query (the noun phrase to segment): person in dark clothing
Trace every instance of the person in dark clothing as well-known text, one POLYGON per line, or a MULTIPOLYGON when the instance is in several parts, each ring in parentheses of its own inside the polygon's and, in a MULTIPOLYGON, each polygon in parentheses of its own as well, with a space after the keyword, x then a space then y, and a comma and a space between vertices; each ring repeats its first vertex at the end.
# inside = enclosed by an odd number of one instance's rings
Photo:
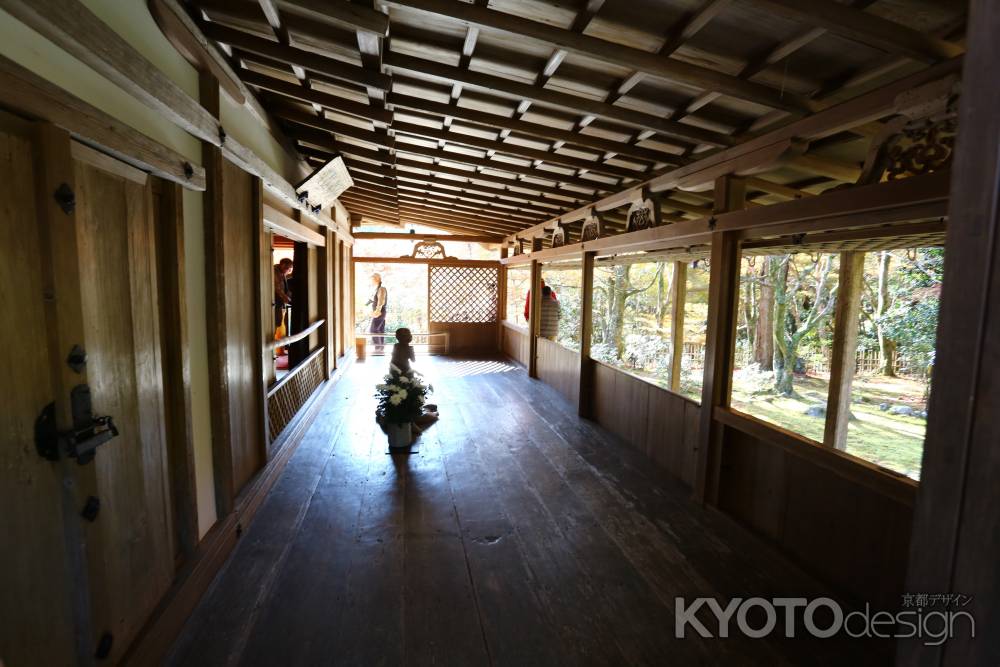
POLYGON ((293 260, 284 257, 279 263, 274 265, 274 297, 273 302, 274 310, 275 328, 280 327, 283 321, 286 309, 291 305, 291 294, 288 281, 293 271, 293 260))
MULTIPOLYGON (((370 333, 375 334, 383 334, 385 331, 385 321, 387 310, 387 292, 386 288, 382 286, 381 274, 376 273, 372 275, 371 281, 375 289, 373 297, 367 303, 372 306, 371 318, 370 333)), ((380 336, 373 336, 374 354, 383 354, 384 350, 384 337, 380 336)))

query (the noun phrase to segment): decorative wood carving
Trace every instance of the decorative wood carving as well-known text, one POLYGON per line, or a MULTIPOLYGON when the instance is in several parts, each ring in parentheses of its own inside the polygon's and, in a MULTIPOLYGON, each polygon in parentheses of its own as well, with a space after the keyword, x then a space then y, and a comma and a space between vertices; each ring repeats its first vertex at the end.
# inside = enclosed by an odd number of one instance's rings
POLYGON ((415 244, 412 252, 411 257, 415 259, 447 259, 447 255, 444 246, 440 243, 436 241, 422 241, 415 244))
POLYGON ((599 239, 601 236, 601 225, 599 217, 596 215, 592 214, 584 220, 581 231, 581 241, 585 242, 599 239))
POLYGON ((552 231, 551 244, 552 248, 564 246, 566 242, 566 233, 564 228, 557 223, 556 228, 552 231))
POLYGON ((899 115, 887 122, 881 132, 874 138, 861 175, 856 185, 876 183, 882 180, 895 180, 947 169, 950 165, 957 129, 957 116, 960 85, 953 76, 906 93, 897 98, 896 108, 899 115))
POLYGON ((658 226, 662 223, 659 208, 653 200, 647 197, 634 202, 628 211, 627 216, 626 231, 629 232, 658 226))

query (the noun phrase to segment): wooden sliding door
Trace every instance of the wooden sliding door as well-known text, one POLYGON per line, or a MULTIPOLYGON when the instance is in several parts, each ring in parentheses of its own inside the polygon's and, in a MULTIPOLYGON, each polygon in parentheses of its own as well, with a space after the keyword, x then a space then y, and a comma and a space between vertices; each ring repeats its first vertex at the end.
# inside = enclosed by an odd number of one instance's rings
POLYGON ((5 117, 0 128, 0 179, 5 184, 0 199, 0 286, 6 319, 0 331, 0 357, 6 378, 0 422, 0 501, 4 506, 0 527, 6 545, 0 552, 0 657, 8 664, 87 664, 98 655, 115 664, 173 581, 177 553, 164 417, 152 187, 145 173, 71 142, 67 133, 48 125, 27 125, 5 117), (110 423, 118 433, 88 454, 88 446, 111 434, 110 423), (109 416, 112 422, 95 425, 93 416, 109 416))

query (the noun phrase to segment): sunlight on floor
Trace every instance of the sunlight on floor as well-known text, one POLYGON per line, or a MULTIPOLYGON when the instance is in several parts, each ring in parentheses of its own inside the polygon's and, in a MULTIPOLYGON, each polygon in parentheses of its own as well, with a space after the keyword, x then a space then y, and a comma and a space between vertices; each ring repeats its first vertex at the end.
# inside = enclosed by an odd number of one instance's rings
POLYGON ((511 372, 518 368, 513 364, 498 360, 459 360, 439 359, 428 369, 429 373, 441 377, 462 377, 511 372))

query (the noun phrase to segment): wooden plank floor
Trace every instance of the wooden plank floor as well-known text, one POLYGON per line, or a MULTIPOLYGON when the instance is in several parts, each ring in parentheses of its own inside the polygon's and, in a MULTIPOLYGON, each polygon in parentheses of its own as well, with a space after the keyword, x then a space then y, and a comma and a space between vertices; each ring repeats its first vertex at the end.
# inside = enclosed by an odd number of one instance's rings
POLYGON ((724 606, 729 597, 821 596, 830 594, 776 552, 725 517, 690 502, 690 491, 592 423, 581 421, 558 393, 503 360, 420 359, 442 409, 442 420, 425 432, 416 455, 386 456, 385 437, 373 422, 373 386, 384 368, 381 359, 355 365, 327 396, 322 410, 251 525, 176 642, 169 660, 172 665, 669 665, 886 664, 883 647, 839 640, 785 639, 778 633, 766 639, 674 637, 675 597, 716 596, 724 606))

